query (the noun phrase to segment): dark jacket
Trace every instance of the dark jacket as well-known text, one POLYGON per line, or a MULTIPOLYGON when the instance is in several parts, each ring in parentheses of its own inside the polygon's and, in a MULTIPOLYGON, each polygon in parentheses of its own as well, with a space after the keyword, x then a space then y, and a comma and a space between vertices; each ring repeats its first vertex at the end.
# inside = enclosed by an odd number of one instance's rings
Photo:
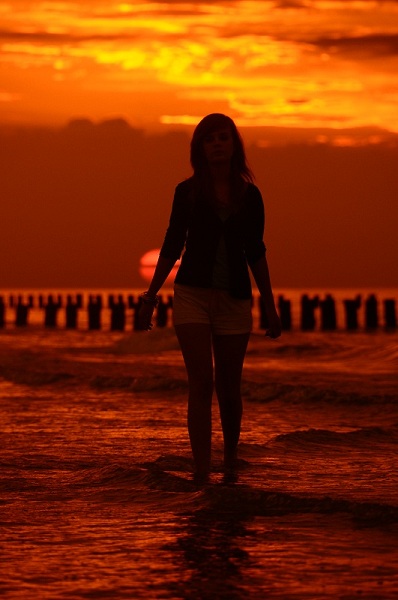
POLYGON ((265 246, 263 241, 264 225, 264 207, 260 190, 253 184, 248 184, 240 208, 234 212, 223 222, 207 199, 200 195, 196 197, 192 190, 192 178, 177 184, 169 224, 160 253, 162 257, 178 260, 185 246, 185 250, 174 283, 207 288, 212 288, 212 273, 220 237, 224 234, 227 252, 230 287, 228 292, 235 298, 251 298, 252 293, 248 265, 252 265, 265 255, 265 246))

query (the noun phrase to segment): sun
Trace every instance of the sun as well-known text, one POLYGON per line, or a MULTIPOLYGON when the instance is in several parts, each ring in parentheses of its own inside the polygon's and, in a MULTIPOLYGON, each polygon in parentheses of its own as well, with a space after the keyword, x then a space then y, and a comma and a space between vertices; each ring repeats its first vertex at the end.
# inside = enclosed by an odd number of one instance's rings
MULTIPOLYGON (((160 249, 153 249, 148 251, 141 257, 139 265, 139 273, 143 280, 148 283, 150 282, 153 276, 154 271, 159 255, 160 249)), ((180 262, 180 260, 178 260, 173 268, 171 272, 166 280, 165 285, 172 285, 180 262)))

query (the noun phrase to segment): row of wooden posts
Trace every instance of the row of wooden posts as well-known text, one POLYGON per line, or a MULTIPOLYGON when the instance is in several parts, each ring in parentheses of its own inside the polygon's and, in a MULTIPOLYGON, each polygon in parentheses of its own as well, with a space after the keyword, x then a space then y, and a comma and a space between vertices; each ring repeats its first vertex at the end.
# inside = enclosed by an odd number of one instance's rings
MULTIPOLYGON (((383 313, 381 318, 379 307, 379 302, 375 294, 370 294, 363 303, 362 297, 358 294, 354 299, 343 299, 345 318, 345 328, 350 331, 359 330, 359 311, 363 307, 363 327, 367 330, 375 330, 382 326, 387 330, 395 330, 397 326, 396 302, 394 298, 383 300, 383 313)), ((337 319, 336 302, 332 295, 327 293, 323 299, 316 295, 311 297, 304 293, 301 297, 301 306, 300 327, 302 331, 314 331, 317 327, 317 320, 316 315, 318 310, 320 319, 320 329, 324 331, 332 331, 337 329, 337 319)), ((278 299, 278 308, 283 330, 292 330, 291 307, 291 302, 280 295, 278 299)), ((264 318, 264 322, 260 324, 260 328, 266 328, 267 322, 264 307, 260 307, 260 315, 264 318)))
MULTIPOLYGON (((140 302, 139 297, 108 294, 106 305, 101 294, 90 294, 85 303, 82 294, 62 296, 50 294, 46 296, 41 294, 36 298, 32 295, 10 295, 6 300, 0 295, 0 328, 6 327, 8 323, 12 323, 17 327, 26 327, 29 323, 30 310, 37 307, 43 311, 45 328, 55 328, 59 326, 59 311, 65 309, 65 329, 78 329, 79 313, 84 308, 87 312, 87 330, 100 330, 103 326, 103 309, 107 307, 110 312, 110 331, 123 331, 127 329, 137 330, 137 319, 140 302), (13 319, 8 321, 8 311, 13 311, 13 319), (128 324, 128 310, 133 312, 128 324)), ((345 316, 345 330, 354 331, 362 327, 368 330, 375 330, 382 327, 388 330, 395 330, 397 326, 396 302, 394 298, 383 300, 381 311, 376 294, 370 294, 365 300, 359 295, 352 299, 343 300, 345 316), (361 320, 359 316, 361 307, 364 311, 361 320)), ((301 299, 300 330, 305 331, 313 331, 317 329, 328 331, 337 330, 336 300, 329 293, 323 298, 302 294, 301 299)), ((161 296, 154 315, 154 322, 157 327, 166 327, 169 323, 173 302, 172 296, 161 296)), ((283 331, 293 330, 291 301, 280 294, 276 300, 283 331)), ((264 306, 258 297, 259 321, 258 325, 260 329, 267 329, 267 319, 264 306)))

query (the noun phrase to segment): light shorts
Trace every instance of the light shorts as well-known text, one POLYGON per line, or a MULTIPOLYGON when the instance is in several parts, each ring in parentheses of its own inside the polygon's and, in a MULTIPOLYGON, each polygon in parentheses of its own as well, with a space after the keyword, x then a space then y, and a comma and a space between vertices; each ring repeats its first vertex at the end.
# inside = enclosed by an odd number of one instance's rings
POLYGON ((175 283, 174 289, 173 312, 173 324, 177 325, 193 323, 209 324, 213 333, 217 335, 225 335, 249 333, 252 327, 251 299, 240 299, 234 298, 225 290, 194 287, 175 283))

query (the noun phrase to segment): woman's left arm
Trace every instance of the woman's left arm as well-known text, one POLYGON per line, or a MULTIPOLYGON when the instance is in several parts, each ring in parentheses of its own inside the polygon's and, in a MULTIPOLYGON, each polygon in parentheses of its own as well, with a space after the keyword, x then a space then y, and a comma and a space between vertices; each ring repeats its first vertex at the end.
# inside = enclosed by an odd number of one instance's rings
POLYGON ((281 327, 280 320, 275 305, 266 255, 266 251, 263 239, 265 219, 263 199, 259 190, 255 185, 250 188, 251 195, 250 198, 250 207, 248 215, 248 234, 246 238, 246 253, 249 265, 264 304, 269 324, 266 334, 273 338, 278 338, 281 334, 281 327))
POLYGON ((251 270, 260 294, 263 300, 268 320, 268 328, 265 334, 275 339, 281 335, 281 326, 280 319, 276 310, 267 260, 265 256, 263 256, 254 263, 249 266, 251 270))

